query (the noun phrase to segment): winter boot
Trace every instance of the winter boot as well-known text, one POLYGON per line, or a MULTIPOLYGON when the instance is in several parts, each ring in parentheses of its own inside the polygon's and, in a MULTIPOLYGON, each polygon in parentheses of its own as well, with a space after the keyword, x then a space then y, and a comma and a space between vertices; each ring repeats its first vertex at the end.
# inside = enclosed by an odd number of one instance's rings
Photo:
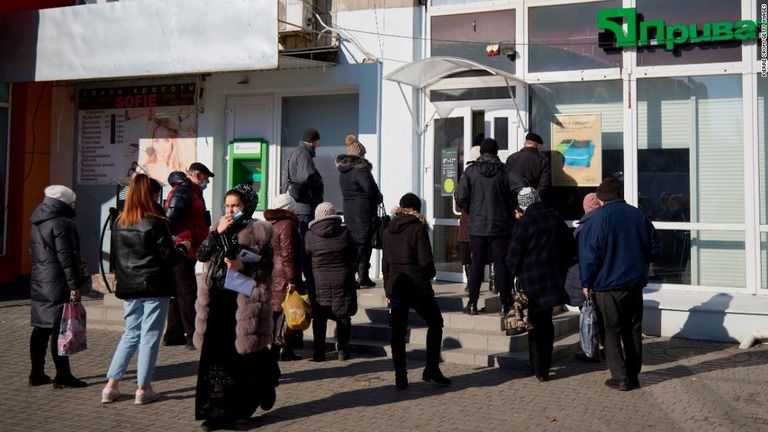
POLYGON ((489 264, 489 291, 494 294, 498 293, 498 290, 496 289, 495 282, 495 277, 494 266, 493 264, 489 264))
POLYGON ((367 263, 363 264, 358 264, 358 284, 362 287, 374 287, 377 285, 372 281, 369 276, 369 272, 370 264, 367 263))

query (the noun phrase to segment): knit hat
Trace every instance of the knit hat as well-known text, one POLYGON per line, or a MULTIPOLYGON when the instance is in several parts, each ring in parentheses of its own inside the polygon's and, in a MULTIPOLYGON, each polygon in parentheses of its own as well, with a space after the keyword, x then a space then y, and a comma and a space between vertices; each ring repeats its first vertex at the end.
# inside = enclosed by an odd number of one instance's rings
POLYGON ((296 202, 294 198, 289 195, 288 193, 278 195, 273 199, 273 203, 272 208, 277 209, 282 209, 287 210, 292 212, 295 211, 296 206, 296 202))
POLYGON ((307 128, 302 134, 301 140, 305 142, 311 142, 320 140, 320 136, 319 132, 315 129, 311 128, 307 128))
POLYGON ((492 138, 485 138, 480 145, 480 154, 484 154, 488 153, 496 155, 498 152, 498 143, 492 138))
POLYGON ((357 140, 355 136, 350 134, 346 136, 347 154, 357 156, 364 157, 366 153, 366 150, 362 143, 357 140))
POLYGON ((315 212, 315 219, 318 219, 331 216, 336 216, 336 210, 332 203, 328 202, 323 202, 316 207, 315 212))
POLYGON ((476 146, 471 147, 469 155, 468 162, 471 161, 476 161, 479 157, 481 155, 480 146, 478 145, 476 146))
POLYGON ((543 140, 540 135, 537 134, 533 132, 528 132, 525 138, 526 141, 530 141, 535 142, 541 145, 545 144, 544 143, 543 140))
POLYGON ((521 209, 525 211, 531 204, 542 201, 537 191, 530 187, 525 187, 519 192, 518 197, 518 205, 521 209))
POLYGON ((407 193, 399 200, 399 206, 402 208, 406 208, 411 209, 417 212, 421 212, 421 199, 416 195, 412 193, 407 193))
POLYGON ((65 186, 61 185, 52 185, 45 188, 44 193, 46 197, 53 198, 63 202, 68 205, 70 205, 76 201, 76 194, 69 188, 65 186))
POLYGON ((622 196, 621 185, 618 180, 613 177, 606 177, 598 187, 596 194, 597 198, 604 202, 609 201, 620 198, 622 196))
POLYGON ((584 197, 583 202, 583 209, 585 214, 586 214, 600 207, 600 205, 596 193, 589 193, 584 197))

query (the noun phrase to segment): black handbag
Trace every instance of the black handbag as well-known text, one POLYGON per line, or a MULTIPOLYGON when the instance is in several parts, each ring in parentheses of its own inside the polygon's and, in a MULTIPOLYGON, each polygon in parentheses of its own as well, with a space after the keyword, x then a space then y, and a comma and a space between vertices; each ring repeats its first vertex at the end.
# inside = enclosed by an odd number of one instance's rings
POLYGON ((390 216, 387 214, 385 209, 383 205, 378 208, 382 211, 383 215, 374 217, 371 224, 371 246, 376 249, 383 249, 383 236, 384 232, 387 228, 390 220, 391 220, 390 216))

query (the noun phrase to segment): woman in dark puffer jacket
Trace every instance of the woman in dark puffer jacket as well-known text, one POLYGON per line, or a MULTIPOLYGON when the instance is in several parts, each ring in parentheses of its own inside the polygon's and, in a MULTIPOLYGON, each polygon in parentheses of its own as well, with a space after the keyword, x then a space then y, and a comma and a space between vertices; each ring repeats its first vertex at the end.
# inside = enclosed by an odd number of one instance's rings
POLYGON ((314 220, 310 223, 305 242, 305 251, 311 258, 315 284, 314 292, 309 292, 312 303, 314 347, 313 361, 325 361, 325 341, 328 319, 335 320, 337 327, 337 337, 338 359, 347 360, 350 356, 351 318, 358 310, 354 272, 357 255, 356 245, 348 229, 341 225, 341 218, 337 216, 335 207, 330 202, 323 202, 316 208, 314 220))
POLYGON ((421 380, 445 386, 452 382, 441 373, 439 366, 442 337, 443 319, 430 281, 436 274, 426 219, 421 213, 421 201, 415 194, 407 193, 401 199, 398 207, 393 210, 394 217, 384 232, 383 241, 383 268, 385 288, 390 310, 391 346, 396 378, 396 389, 403 390, 408 386, 405 352, 405 340, 407 332, 408 316, 411 307, 427 322, 427 340, 426 365, 421 380))
POLYGON ((371 240, 373 232, 372 220, 377 216, 377 206, 382 202, 383 198, 371 172, 372 164, 365 158, 366 150, 353 134, 346 136, 347 154, 337 156, 336 163, 339 173, 339 183, 343 198, 343 207, 344 221, 350 232, 358 248, 357 263, 358 282, 361 287, 372 287, 376 284, 370 279, 369 273, 372 250, 371 240))
POLYGON ((114 354, 107 376, 109 380, 102 392, 102 403, 113 403, 120 395, 118 386, 134 353, 138 348, 136 404, 145 404, 157 400, 158 394, 151 388, 151 380, 158 353, 160 338, 167 315, 170 297, 175 294, 175 285, 171 268, 186 256, 191 243, 187 241, 175 246, 170 232, 169 223, 156 203, 161 190, 153 191, 151 179, 142 173, 132 179, 128 191, 124 210, 115 222, 112 232, 113 251, 115 255, 116 297, 124 300, 125 330, 114 354))

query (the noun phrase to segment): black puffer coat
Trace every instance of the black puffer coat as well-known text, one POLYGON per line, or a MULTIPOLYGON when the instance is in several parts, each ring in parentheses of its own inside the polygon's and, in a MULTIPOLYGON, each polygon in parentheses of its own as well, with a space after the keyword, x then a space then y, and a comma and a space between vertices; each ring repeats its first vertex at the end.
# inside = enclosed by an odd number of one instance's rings
POLYGON ((340 187, 343 197, 343 204, 344 220, 356 243, 361 244, 366 244, 370 242, 371 221, 377 214, 377 206, 382 202, 383 198, 371 172, 372 166, 370 162, 360 156, 341 154, 336 159, 336 164, 340 173, 339 178, 340 187))
POLYGON ((112 230, 112 239, 113 251, 115 255, 116 297, 122 299, 148 298, 159 297, 170 297, 176 295, 176 286, 172 268, 180 261, 187 256, 187 248, 181 245, 175 247, 171 234, 168 221, 154 216, 148 216, 128 227, 115 223, 112 230))
POLYGON ((382 264, 386 296, 397 299, 412 297, 407 291, 418 291, 426 296, 434 296, 431 280, 436 274, 432 250, 429 238, 427 222, 423 215, 413 210, 396 207, 393 211, 394 218, 390 222, 383 235, 383 255, 382 264))
POLYGON ((349 230, 341 225, 341 218, 336 215, 316 219, 310 223, 305 238, 305 252, 311 257, 313 273, 315 280, 315 293, 310 293, 312 299, 322 306, 331 307, 334 314, 338 317, 354 315, 358 309, 356 292, 357 286, 355 275, 357 259, 357 248, 349 230))
POLYGON ((495 155, 485 153, 480 156, 475 163, 466 168, 460 180, 457 195, 460 207, 464 211, 469 213, 468 231, 470 235, 479 236, 503 236, 510 235, 514 221, 514 210, 517 205, 517 194, 524 187, 528 185, 527 181, 514 172, 495 155))
POLYGON ((64 304, 69 301, 71 290, 79 289, 86 281, 86 276, 80 274, 79 268, 81 261, 79 235, 72 219, 77 215, 73 208, 58 199, 46 197, 34 211, 31 217, 32 226, 30 238, 31 276, 30 280, 31 300, 31 326, 50 329, 60 322, 64 304))

